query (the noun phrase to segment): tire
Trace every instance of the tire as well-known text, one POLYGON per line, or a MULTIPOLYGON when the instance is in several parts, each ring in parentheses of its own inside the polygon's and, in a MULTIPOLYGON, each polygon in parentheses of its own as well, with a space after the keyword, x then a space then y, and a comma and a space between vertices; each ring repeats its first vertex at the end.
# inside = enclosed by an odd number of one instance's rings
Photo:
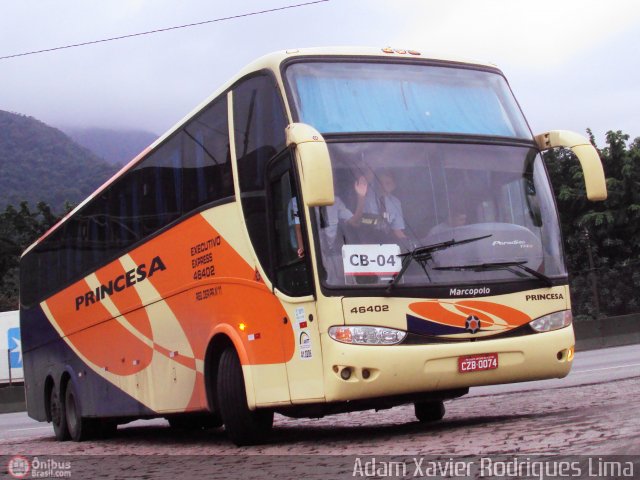
POLYGON ((58 441, 66 441, 70 439, 70 434, 67 426, 65 405, 61 399, 56 385, 54 385, 50 393, 49 401, 49 405, 51 416, 51 420, 55 436, 58 441))
POLYGON ((444 417, 445 413, 445 409, 443 401, 433 401, 429 402, 416 402, 414 405, 415 415, 420 423, 426 423, 435 422, 440 420, 444 417))
POLYGON ((221 418, 228 436, 237 446, 251 445, 263 443, 268 437, 273 425, 273 411, 265 410, 258 410, 252 411, 248 408, 242 368, 238 357, 234 349, 229 347, 222 353, 219 365, 216 389, 219 409, 221 418))
POLYGON ((77 394, 73 383, 69 380, 65 392, 65 400, 66 422, 70 437, 73 441, 80 442, 95 437, 97 433, 97 429, 98 425, 97 420, 93 419, 83 418, 81 412, 77 394))
POLYGON ((191 415, 187 414, 177 416, 167 417, 167 420, 172 428, 186 430, 201 430, 218 428, 222 426, 222 422, 218 415, 212 414, 206 414, 198 415, 200 414, 191 415))

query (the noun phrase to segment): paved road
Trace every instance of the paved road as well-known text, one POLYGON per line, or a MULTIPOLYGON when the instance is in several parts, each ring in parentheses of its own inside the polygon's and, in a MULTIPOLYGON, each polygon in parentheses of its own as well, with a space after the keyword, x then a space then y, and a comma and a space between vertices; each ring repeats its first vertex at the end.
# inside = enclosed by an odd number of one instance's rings
POLYGON ((272 442, 254 447, 236 448, 226 438, 222 430, 181 432, 170 429, 163 420, 140 421, 121 427, 112 439, 79 443, 54 441, 50 426, 31 421, 23 414, 0 415, 0 455, 74 455, 75 469, 83 472, 82 478, 98 473, 105 478, 173 478, 186 470, 190 473, 187 477, 207 476, 211 478, 267 478, 266 472, 279 478, 348 478, 353 464, 352 455, 396 456, 419 455, 435 455, 445 458, 452 455, 520 455, 533 456, 540 453, 564 455, 633 455, 636 460, 640 457, 640 376, 639 369, 640 347, 634 346, 586 352, 577 355, 573 373, 563 381, 536 382, 519 385, 475 389, 471 395, 447 402, 447 415, 443 421, 427 426, 416 422, 411 405, 378 412, 370 411, 331 416, 320 419, 291 420, 277 415, 272 442), (132 459, 131 455, 154 455, 150 457, 132 459))
MULTIPOLYGON (((630 346, 618 347, 582 352, 577 353, 570 374, 566 378, 502 385, 472 388, 467 397, 493 395, 514 392, 563 388, 609 382, 617 380, 640 377, 640 344, 630 346)), ((51 424, 37 422, 31 419, 23 412, 0 415, 0 441, 17 438, 39 438, 51 436, 52 431, 51 424)), ((121 426, 120 430, 132 428, 167 427, 169 423, 162 419, 154 419, 134 422, 121 426)))
POLYGON ((473 388, 469 395, 482 395, 543 389, 560 388, 606 382, 635 377, 640 377, 640 345, 634 345, 581 352, 576 353, 573 367, 569 375, 563 379, 556 379, 522 383, 473 388))

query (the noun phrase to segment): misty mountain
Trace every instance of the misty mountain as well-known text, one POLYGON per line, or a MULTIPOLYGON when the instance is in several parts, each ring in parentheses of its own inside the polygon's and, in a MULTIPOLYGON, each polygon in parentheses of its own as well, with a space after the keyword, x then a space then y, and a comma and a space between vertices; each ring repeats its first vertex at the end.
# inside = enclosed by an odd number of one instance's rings
POLYGON ((0 110, 0 209, 4 210, 8 203, 17 207, 21 201, 26 200, 33 207, 39 200, 49 204, 54 212, 62 213, 65 201, 76 205, 117 171, 117 166, 110 164, 76 143, 62 132, 32 117, 0 110))
POLYGON ((121 165, 126 164, 143 150, 156 140, 158 136, 150 132, 138 130, 115 130, 99 128, 84 128, 66 127, 61 129, 77 143, 87 148, 100 157, 112 164, 121 165))

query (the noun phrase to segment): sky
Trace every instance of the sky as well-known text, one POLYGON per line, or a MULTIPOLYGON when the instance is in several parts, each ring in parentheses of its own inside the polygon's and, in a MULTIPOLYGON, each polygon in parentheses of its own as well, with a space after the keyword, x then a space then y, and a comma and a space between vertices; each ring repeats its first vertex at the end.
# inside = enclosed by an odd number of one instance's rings
MULTIPOLYGON (((621 130, 634 138, 640 135, 640 2, 634 0, 328 0, 323 3, 139 37, 40 54, 0 60, 0 109, 32 116, 56 127, 97 127, 117 129, 140 129, 162 134, 250 61, 272 51, 294 48, 325 46, 388 46, 421 51, 424 56, 453 56, 494 63, 504 72, 535 134, 556 128, 582 132, 591 127, 600 146, 607 130, 621 130)), ((310 0, 238 0, 231 2, 216 0, 93 0, 24 0, 17 2, 3 1, 0 7, 0 57, 20 53, 214 19, 302 3, 310 0)))

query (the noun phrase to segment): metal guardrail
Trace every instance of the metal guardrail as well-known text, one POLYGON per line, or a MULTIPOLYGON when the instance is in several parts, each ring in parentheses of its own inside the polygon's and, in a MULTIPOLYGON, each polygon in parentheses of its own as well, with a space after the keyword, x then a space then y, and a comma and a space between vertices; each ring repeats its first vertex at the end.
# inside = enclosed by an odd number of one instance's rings
POLYGON ((640 313, 640 298, 636 293, 640 288, 640 262, 634 262, 624 266, 594 268, 576 272, 570 273, 570 282, 572 306, 574 317, 578 321, 620 316, 640 313))

